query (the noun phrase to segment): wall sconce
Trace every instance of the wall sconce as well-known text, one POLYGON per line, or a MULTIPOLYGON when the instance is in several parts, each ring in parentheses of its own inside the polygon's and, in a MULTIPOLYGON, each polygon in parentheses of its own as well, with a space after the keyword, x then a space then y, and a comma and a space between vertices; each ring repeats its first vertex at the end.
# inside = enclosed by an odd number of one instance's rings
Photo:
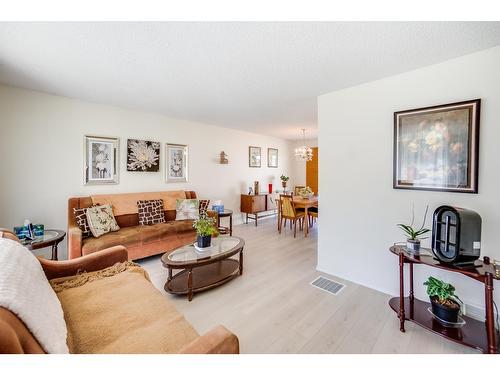
POLYGON ((220 164, 228 164, 228 161, 227 156, 228 156, 223 150, 220 154, 220 164))

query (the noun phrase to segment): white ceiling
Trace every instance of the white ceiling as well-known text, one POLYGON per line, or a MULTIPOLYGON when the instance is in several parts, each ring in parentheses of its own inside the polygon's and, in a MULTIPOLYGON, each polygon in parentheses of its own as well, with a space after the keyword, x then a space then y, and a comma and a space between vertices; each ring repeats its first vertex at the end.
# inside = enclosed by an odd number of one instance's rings
POLYGON ((500 44, 500 22, 443 22, 391 23, 387 22, 347 23, 337 22, 269 23, 257 22, 181 23, 172 22, 154 23, 139 22, 135 23, 0 23, 0 82, 7 84, 74 98, 162 114, 170 116, 291 139, 301 138, 300 128, 307 128, 306 138, 316 137, 316 97, 321 94, 428 65, 500 44))

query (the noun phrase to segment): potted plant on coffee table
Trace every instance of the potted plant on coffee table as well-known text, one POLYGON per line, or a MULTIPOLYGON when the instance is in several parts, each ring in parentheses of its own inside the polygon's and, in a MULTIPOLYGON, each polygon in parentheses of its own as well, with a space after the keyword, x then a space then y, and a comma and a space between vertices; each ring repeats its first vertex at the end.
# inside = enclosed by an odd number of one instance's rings
POLYGON ((460 310, 460 305, 462 302, 459 297, 455 295, 455 287, 452 285, 431 276, 424 284, 427 288, 427 293, 431 302, 433 314, 446 322, 453 323, 457 323, 460 310))
POLYGON ((420 250, 420 243, 421 239, 424 239, 428 237, 420 237, 430 231, 430 229, 424 228, 427 214, 428 210, 428 206, 427 205, 423 219, 422 225, 417 229, 413 228, 414 218, 414 210, 412 207, 412 219, 410 225, 404 224, 397 224, 397 228, 398 227, 403 230, 403 231, 407 237, 407 242, 406 246, 408 250, 412 251, 414 254, 418 254, 420 250))
POLYGON ((215 224, 216 220, 212 217, 210 217, 206 214, 201 214, 199 218, 194 220, 193 226, 196 230, 197 236, 197 244, 198 248, 206 248, 211 246, 211 236, 217 233, 217 229, 215 224))

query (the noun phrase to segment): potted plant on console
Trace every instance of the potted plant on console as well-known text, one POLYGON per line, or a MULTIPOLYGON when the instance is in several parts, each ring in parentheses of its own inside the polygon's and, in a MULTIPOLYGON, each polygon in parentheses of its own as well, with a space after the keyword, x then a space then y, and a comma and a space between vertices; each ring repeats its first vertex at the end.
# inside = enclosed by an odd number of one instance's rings
POLYGON ((280 179, 282 182, 282 186, 284 190, 286 190, 288 179, 289 181, 289 177, 284 175, 282 175, 281 174, 280 179))
POLYGON ((194 221, 193 226, 196 230, 197 236, 197 246, 200 248, 206 248, 211 246, 211 236, 217 233, 217 229, 215 225, 215 218, 210 217, 205 214, 201 214, 199 218, 194 221))
POLYGON ((410 225, 402 224, 397 224, 397 227, 401 228, 407 237, 407 241, 406 248, 412 252, 416 255, 418 255, 420 250, 420 243, 421 239, 424 239, 428 237, 420 237, 430 231, 430 229, 424 228, 427 214, 428 210, 428 206, 427 205, 425 212, 422 224, 418 229, 413 228, 414 218, 414 210, 412 207, 412 219, 410 225))
POLYGON ((424 284, 427 288, 427 293, 430 299, 432 307, 432 311, 434 315, 443 320, 450 323, 457 323, 460 310, 460 303, 462 303, 459 297, 454 294, 455 290, 454 286, 431 276, 424 284))

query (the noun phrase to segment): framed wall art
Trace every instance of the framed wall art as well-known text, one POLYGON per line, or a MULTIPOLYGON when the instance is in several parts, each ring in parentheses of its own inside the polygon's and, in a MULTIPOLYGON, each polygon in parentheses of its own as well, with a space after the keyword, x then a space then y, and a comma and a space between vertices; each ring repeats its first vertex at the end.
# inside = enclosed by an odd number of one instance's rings
POLYGON ((143 140, 129 139, 127 141, 127 171, 140 172, 159 172, 160 156, 160 142, 147 141, 143 140))
POLYGON ((261 148, 259 147, 253 146, 249 146, 249 167, 253 167, 260 168, 261 166, 261 148))
POLYGON ((166 183, 187 182, 188 180, 188 145, 170 144, 166 144, 166 183))
POLYGON ((394 150, 393 173, 393 187, 397 189, 430 190, 451 192, 478 193, 478 169, 480 110, 481 99, 467 101, 410 110, 394 112, 394 150))
POLYGON ((268 148, 268 153, 267 157, 268 163, 268 167, 273 168, 277 168, 278 166, 278 149, 272 148, 268 148))
POLYGON ((84 136, 84 185, 111 184, 117 184, 119 175, 118 173, 119 163, 119 138, 112 137, 90 136, 84 136))

